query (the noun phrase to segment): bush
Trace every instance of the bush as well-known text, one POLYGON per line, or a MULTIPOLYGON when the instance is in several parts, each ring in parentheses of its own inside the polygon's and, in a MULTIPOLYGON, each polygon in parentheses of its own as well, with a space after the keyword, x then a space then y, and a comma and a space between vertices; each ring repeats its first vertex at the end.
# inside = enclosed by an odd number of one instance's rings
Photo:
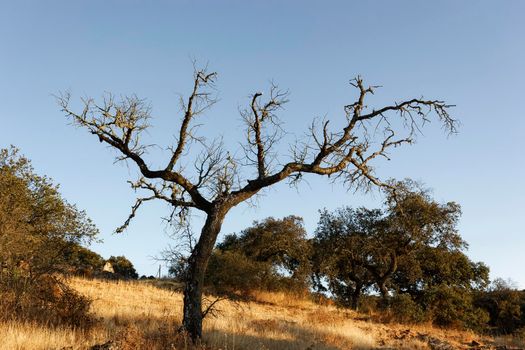
POLYGON ((253 290, 284 291, 295 293, 303 293, 308 291, 309 283, 311 246, 307 239, 302 219, 295 216, 289 216, 282 219, 267 218, 260 222, 256 222, 250 227, 244 230, 238 235, 227 235, 214 252, 210 265, 209 280, 214 287, 235 289, 246 293, 253 290))
POLYGON ((358 306, 358 310, 362 313, 370 314, 374 313, 379 310, 379 305, 382 301, 380 297, 375 295, 371 295, 365 294, 359 300, 358 306))
MULTIPOLYGON (((205 283, 209 292, 219 294, 240 297, 248 297, 252 291, 260 290, 265 291, 284 291, 290 294, 308 294, 310 265, 308 260, 310 256, 310 245, 307 239, 301 218, 292 216, 281 219, 268 218, 260 222, 254 222, 253 226, 246 229, 238 235, 227 235, 221 243, 213 250, 208 265, 205 277, 205 283)), ((186 279, 187 265, 187 258, 175 252, 168 251, 165 256, 169 264, 169 274, 175 281, 184 283, 186 279)))
POLYGON ((422 307, 415 301, 412 298, 409 294, 404 293, 402 294, 398 294, 393 297, 390 302, 390 311, 394 320, 403 323, 417 323, 422 322, 426 320, 426 316, 424 311, 422 307))
POLYGON ((105 261, 100 255, 78 244, 72 244, 66 248, 63 253, 64 265, 65 265, 64 270, 70 274, 86 277, 92 277, 102 270, 105 261))
POLYGON ((83 328, 91 326, 94 322, 94 318, 89 313, 91 300, 81 295, 66 285, 62 280, 55 276, 45 274, 35 278, 17 273, 9 273, 4 269, 1 275, 0 292, 0 320, 5 321, 9 320, 32 321, 49 326, 56 326, 63 325, 83 328))
POLYGON ((114 271, 115 277, 119 278, 128 279, 138 279, 138 274, 135 269, 132 263, 124 256, 112 256, 107 260, 112 266, 114 271))
POLYGON ((489 316, 487 312, 479 308, 475 305, 472 291, 463 289, 459 287, 453 287, 445 285, 438 285, 425 292, 423 305, 425 305, 431 319, 436 325, 443 326, 461 328, 467 328, 475 330, 479 330, 483 329, 489 320, 489 316))
POLYGON ((240 253, 232 251, 223 251, 216 250, 211 257, 208 267, 206 281, 208 285, 215 294, 236 294, 246 298, 250 291, 260 289, 268 289, 273 285, 275 286, 277 281, 273 278, 267 264, 251 260, 244 255, 240 253))
POLYGON ((480 292, 476 295, 475 302, 476 306, 480 307, 488 313, 490 317, 488 323, 491 328, 493 333, 500 334, 510 334, 515 332, 519 329, 525 327, 525 291, 518 291, 504 281, 500 280, 495 280, 490 289, 486 291, 480 292))

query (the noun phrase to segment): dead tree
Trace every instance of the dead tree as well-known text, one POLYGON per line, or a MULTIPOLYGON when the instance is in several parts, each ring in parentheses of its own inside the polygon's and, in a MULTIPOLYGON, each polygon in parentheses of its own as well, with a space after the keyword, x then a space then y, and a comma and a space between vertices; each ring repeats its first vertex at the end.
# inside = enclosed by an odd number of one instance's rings
POLYGON ((277 144, 285 132, 277 113, 287 101, 288 94, 272 84, 266 100, 260 92, 251 95, 247 109, 241 111, 245 126, 241 156, 236 156, 226 151, 220 141, 209 141, 196 135, 195 118, 216 102, 214 97, 216 73, 195 69, 192 91, 186 99, 181 98, 182 114, 176 144, 168 148, 169 154, 164 166, 152 168, 146 160, 147 146, 142 143, 141 134, 149 128, 150 108, 145 101, 134 96, 118 100, 106 94, 100 103, 90 98, 82 100, 82 108, 77 112, 70 107, 70 97, 68 93, 58 96, 58 102, 66 116, 76 125, 86 129, 100 140, 118 151, 117 160, 129 160, 138 167, 140 178, 130 184, 136 190, 145 190, 149 195, 137 199, 126 222, 116 232, 124 230, 144 202, 158 198, 172 205, 171 220, 184 220, 189 210, 196 209, 205 213, 206 220, 188 259, 188 272, 184 292, 183 327, 195 341, 202 336, 203 311, 201 302, 205 271, 224 218, 233 207, 248 200, 266 188, 284 180, 289 180, 291 184, 297 183, 305 173, 329 176, 331 181, 340 181, 349 188, 363 188, 371 186, 389 186, 374 175, 371 160, 380 157, 388 157, 387 151, 392 148, 412 143, 421 126, 427 122, 429 114, 434 114, 449 132, 455 132, 456 122, 448 113, 450 105, 438 100, 412 99, 375 109, 367 108, 364 99, 378 87, 365 85, 359 76, 349 82, 357 91, 356 101, 344 106, 340 121, 345 123, 338 131, 331 130, 328 120, 314 121, 303 139, 299 139, 291 146, 287 162, 277 155, 277 144), (194 170, 185 168, 181 159, 192 159, 194 170))

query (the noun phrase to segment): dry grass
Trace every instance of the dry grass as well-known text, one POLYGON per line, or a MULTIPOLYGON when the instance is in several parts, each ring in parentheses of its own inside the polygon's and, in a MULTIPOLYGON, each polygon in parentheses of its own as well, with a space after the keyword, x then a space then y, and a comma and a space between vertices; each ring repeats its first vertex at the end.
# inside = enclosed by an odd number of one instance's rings
MULTIPOLYGON (((382 348, 411 349, 429 349, 429 339, 443 339, 460 348, 475 338, 474 334, 456 331, 445 331, 426 326, 412 327, 407 333, 407 326, 376 324, 360 318, 357 314, 330 306, 321 306, 303 298, 291 297, 284 294, 256 293, 252 295, 258 301, 237 303, 223 301, 218 304, 218 316, 206 318, 204 325, 204 349, 240 350, 273 349, 329 350, 334 349, 378 349, 382 348)), ((89 332, 61 329, 48 329, 31 324, 0 324, 0 349, 82 349, 111 340, 117 341, 122 349, 188 349, 189 345, 176 335, 176 328, 181 323, 182 299, 180 294, 140 282, 120 282, 73 279, 70 286, 93 299, 92 311, 100 320, 99 324, 89 332)))
POLYGON ((19 350, 60 349, 67 346, 73 346, 78 349, 82 349, 94 344, 102 342, 106 339, 107 334, 103 332, 85 332, 68 329, 58 328, 51 329, 35 324, 27 324, 10 322, 8 323, 0 323, 0 349, 11 350, 19 350))

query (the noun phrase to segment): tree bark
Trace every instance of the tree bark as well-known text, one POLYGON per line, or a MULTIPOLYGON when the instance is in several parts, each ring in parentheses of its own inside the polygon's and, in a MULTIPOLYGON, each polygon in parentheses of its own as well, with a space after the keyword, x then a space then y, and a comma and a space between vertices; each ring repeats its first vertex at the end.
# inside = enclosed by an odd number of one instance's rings
POLYGON ((201 232, 200 238, 188 260, 188 268, 184 293, 183 320, 183 328, 191 338, 193 342, 198 342, 202 335, 202 322, 203 318, 202 309, 202 296, 205 274, 209 259, 222 225, 227 209, 221 208, 214 208, 209 212, 201 232))
POLYGON ((387 309, 389 308, 389 298, 388 289, 386 286, 386 277, 385 279, 379 282, 378 285, 380 291, 381 297, 381 307, 386 310, 387 309))
POLYGON ((362 284, 357 284, 351 296, 351 307, 354 311, 358 311, 359 307, 359 301, 361 294, 362 288, 363 288, 362 284))

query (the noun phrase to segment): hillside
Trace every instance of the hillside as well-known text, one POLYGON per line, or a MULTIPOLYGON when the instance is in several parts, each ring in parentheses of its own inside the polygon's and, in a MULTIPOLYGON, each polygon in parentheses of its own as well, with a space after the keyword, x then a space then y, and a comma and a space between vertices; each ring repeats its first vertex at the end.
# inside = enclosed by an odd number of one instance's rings
MULTIPOLYGON (((474 333, 438 329, 428 326, 387 325, 374 323, 362 315, 328 306, 317 305, 309 301, 290 298, 283 294, 260 293, 255 296, 258 302, 237 302, 219 301, 215 315, 206 317, 205 324, 205 349, 315 349, 324 350, 347 349, 481 349, 496 348, 494 339, 478 337, 474 333), (487 346, 472 346, 476 342, 487 346)), ((0 324, 0 349, 89 349, 96 345, 107 344, 96 349, 185 349, 190 347, 181 339, 175 340, 174 330, 180 322, 182 299, 180 294, 142 282, 117 282, 93 280, 74 279, 70 282, 74 288, 94 299, 92 310, 101 321, 92 331, 50 330, 35 325, 13 324, 0 324)), ((501 346, 500 350, 513 348, 501 346)))

